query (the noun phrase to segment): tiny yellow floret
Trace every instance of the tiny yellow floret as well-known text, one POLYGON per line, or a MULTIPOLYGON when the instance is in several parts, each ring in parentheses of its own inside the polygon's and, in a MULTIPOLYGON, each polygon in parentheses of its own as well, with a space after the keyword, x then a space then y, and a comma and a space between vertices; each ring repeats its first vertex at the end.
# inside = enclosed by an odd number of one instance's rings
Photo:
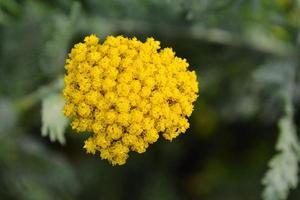
POLYGON ((72 128, 79 132, 90 132, 91 136, 85 141, 84 146, 87 153, 94 154, 98 153, 102 159, 106 159, 113 165, 124 165, 130 151, 141 153, 145 152, 149 145, 157 141, 160 135, 168 140, 172 140, 189 128, 188 118, 193 110, 193 103, 197 100, 198 88, 196 73, 187 69, 189 65, 186 60, 175 56, 174 51, 170 48, 161 49, 159 41, 149 38, 145 42, 120 36, 114 37, 109 35, 102 44, 96 35, 86 36, 83 43, 76 44, 71 51, 66 63, 65 87, 63 93, 66 102, 63 113, 72 120, 72 128))

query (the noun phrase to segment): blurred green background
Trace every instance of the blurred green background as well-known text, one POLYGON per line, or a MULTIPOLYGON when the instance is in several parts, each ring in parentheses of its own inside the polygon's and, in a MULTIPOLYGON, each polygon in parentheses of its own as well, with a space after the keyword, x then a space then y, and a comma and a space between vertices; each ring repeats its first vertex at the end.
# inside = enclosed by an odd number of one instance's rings
MULTIPOLYGON (((295 113, 292 119, 296 126, 300 126, 299 113, 300 87, 299 83, 300 47, 300 0, 113 0, 82 0, 77 2, 70 0, 0 0, 0 199, 41 200, 61 200, 92 199, 115 200, 121 199, 154 200, 253 200, 260 199, 263 188, 261 181, 268 168, 268 162, 276 152, 275 146, 279 131, 277 122, 284 114, 284 104, 282 97, 287 84, 294 89, 288 94, 291 99, 295 113), (113 167, 98 157, 86 154, 82 148, 84 136, 74 133, 68 125, 65 135, 52 142, 46 137, 41 136, 42 112, 51 113, 50 108, 42 108, 42 100, 50 94, 59 92, 61 87, 60 77, 64 74, 64 63, 68 52, 76 42, 82 41, 86 34, 97 34, 102 40, 109 35, 137 36, 141 41, 150 36, 161 41, 161 47, 172 47, 178 56, 186 58, 190 62, 191 69, 196 70, 200 84, 200 94, 190 121, 191 126, 188 131, 171 142, 162 139, 150 146, 144 154, 131 153, 126 165, 113 167)), ((289 200, 300 199, 300 187, 291 191, 289 200)))

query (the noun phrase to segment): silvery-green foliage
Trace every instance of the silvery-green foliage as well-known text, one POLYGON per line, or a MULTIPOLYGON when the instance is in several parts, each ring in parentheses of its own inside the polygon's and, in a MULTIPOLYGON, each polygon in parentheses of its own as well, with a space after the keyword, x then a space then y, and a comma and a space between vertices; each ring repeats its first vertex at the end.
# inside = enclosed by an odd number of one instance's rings
POLYGON ((13 141, 10 137, 1 138, 0 153, 0 168, 5 169, 5 173, 1 174, 0 184, 2 189, 1 194, 1 199, 43 200, 48 200, 57 199, 61 200, 70 199, 74 199, 80 190, 80 184, 75 173, 76 172, 73 166, 66 157, 57 152, 53 151, 45 146, 40 141, 33 137, 26 136, 16 130, 18 132, 9 132, 14 137, 13 141), (7 194, 10 194, 9 198, 5 198, 7 194))
POLYGON ((292 118, 289 116, 284 116, 279 122, 279 127, 280 133, 276 149, 279 153, 274 156, 269 163, 270 168, 263 179, 263 183, 265 187, 263 194, 263 199, 268 200, 280 200, 287 199, 290 190, 296 187, 298 183, 298 163, 299 159, 298 154, 300 146, 299 145, 296 134, 296 130, 294 126, 292 118))
POLYGON ((285 60, 274 59, 259 67, 254 73, 254 80, 260 83, 265 84, 275 84, 280 87, 284 86, 289 83, 287 82, 288 78, 291 74, 295 67, 293 62, 285 60))
POLYGON ((70 6, 70 11, 69 15, 59 13, 54 15, 50 18, 51 24, 48 28, 44 30, 46 37, 49 37, 45 43, 45 49, 41 58, 40 62, 42 70, 47 74, 54 76, 58 74, 63 72, 63 66, 65 61, 65 57, 67 53, 70 42, 76 31, 78 30, 79 26, 80 9, 81 9, 80 5, 77 1, 70 6))
POLYGON ((258 69, 254 71, 253 76, 254 82, 253 87, 255 90, 257 96, 264 96, 264 98, 260 100, 260 114, 263 120, 270 123, 277 123, 279 116, 281 118, 284 105, 283 99, 287 96, 291 96, 294 101, 295 95, 295 80, 296 62, 292 60, 280 59, 271 59, 266 62, 258 67, 258 69), (292 83, 293 87, 290 87, 292 83))
POLYGON ((64 136, 65 130, 68 124, 68 120, 67 119, 63 114, 64 99, 63 98, 60 94, 52 94, 48 96, 44 98, 43 97, 42 104, 42 136, 49 136, 49 137, 52 142, 54 141, 58 141, 62 144, 65 144, 65 138, 64 136))
MULTIPOLYGON (((299 1, 286 1, 202 0, 95 0, 76 1, 82 4, 82 9, 73 5, 74 0, 55 0, 47 1, 25 0, 0 0, 0 91, 1 95, 0 106, 0 199, 69 199, 98 198, 101 192, 101 199, 114 199, 124 197, 124 182, 114 179, 121 175, 99 163, 101 169, 79 154, 73 153, 77 158, 71 161, 67 152, 73 148, 71 142, 60 151, 51 151, 52 145, 45 145, 42 140, 36 139, 36 129, 39 118, 33 116, 40 111, 37 105, 51 93, 58 93, 62 87, 52 81, 62 74, 64 59, 69 48, 88 34, 95 33, 103 39, 108 35, 136 36, 142 38, 151 36, 163 40, 166 46, 175 46, 175 50, 191 61, 200 79, 200 99, 206 100, 210 115, 205 115, 202 101, 197 107, 194 114, 195 118, 202 116, 209 121, 215 120, 215 127, 223 128, 226 124, 239 125, 255 120, 255 127, 249 126, 248 130, 265 127, 270 128, 280 118, 279 128, 282 147, 271 162, 271 168, 264 182, 267 186, 264 198, 278 198, 279 193, 284 194, 296 183, 297 164, 289 141, 293 138, 294 121, 298 120, 283 113, 282 98, 285 94, 292 61, 299 65, 299 60, 291 61, 295 54, 299 59, 300 28, 299 1), (279 55, 283 60, 274 60, 261 67, 255 74, 255 83, 249 75, 256 66, 261 65, 262 61, 279 55), (87 187, 82 187, 82 192, 77 198, 76 176, 81 177, 87 187), (73 178, 68 174, 73 168, 80 172, 73 178), (98 187, 93 189, 87 185, 98 187), (284 177, 279 175, 284 172, 284 177)), ((221 199, 258 199, 257 191, 245 184, 255 178, 252 185, 257 185, 257 177, 252 176, 251 171, 260 167, 259 158, 265 158, 270 137, 262 138, 260 134, 261 129, 254 129, 258 133, 250 135, 256 142, 255 151, 247 157, 247 161, 254 163, 247 174, 236 173, 243 162, 230 162, 230 168, 217 163, 217 168, 195 168, 197 176, 190 171, 195 180, 205 180, 205 184, 198 184, 201 190, 190 188, 186 194, 193 195, 194 199, 203 199, 201 192, 205 191, 204 198, 215 199, 211 194, 218 194, 221 199), (239 191, 233 176, 224 177, 222 168, 230 169, 234 174, 239 175, 239 191), (234 188, 231 197, 228 191, 230 187, 234 188), (204 176, 198 176, 198 172, 203 172, 204 176), (243 191, 243 186, 249 194, 243 191)), ((171 182, 163 182, 165 188, 150 187, 158 181, 152 181, 144 187, 139 180, 139 188, 149 188, 150 193, 159 195, 166 190, 171 198, 178 195, 172 185, 177 180, 171 178, 183 176, 167 174, 163 170, 169 169, 169 164, 161 169, 171 182)), ((296 85, 293 97, 294 103, 298 108, 300 97, 300 86, 296 85)), ((192 126, 190 130, 201 134, 206 128, 197 129, 192 126)), ((223 145, 217 145, 215 150, 228 148, 229 142, 223 145)), ((173 150, 171 155, 176 155, 179 163, 178 151, 173 150)), ((149 169, 158 163, 149 161, 149 169)), ((159 174, 150 174, 160 182, 159 174)), ((166 163, 173 164, 167 155, 166 163)), ((148 191, 139 191, 146 196, 148 191)), ((144 168, 147 175, 151 170, 144 168)), ((123 176, 127 177, 129 173, 123 172, 123 176)), ((221 134, 217 133, 214 137, 218 138, 221 134)), ((185 166, 192 166, 185 161, 185 166)), ((228 137, 236 138, 230 133, 228 137)), ((250 144, 246 140, 244 146, 250 144)))
POLYGON ((262 181, 265 188, 264 189, 262 196, 264 200, 283 200, 287 199, 290 190, 296 187, 298 183, 298 167, 300 147, 298 139, 295 125, 293 120, 294 114, 293 102, 295 81, 295 67, 292 63, 286 62, 270 62, 273 63, 265 66, 256 71, 255 78, 260 81, 271 84, 276 84, 284 107, 284 113, 278 122, 279 130, 279 137, 276 146, 277 154, 269 161, 269 169, 266 173, 262 181))

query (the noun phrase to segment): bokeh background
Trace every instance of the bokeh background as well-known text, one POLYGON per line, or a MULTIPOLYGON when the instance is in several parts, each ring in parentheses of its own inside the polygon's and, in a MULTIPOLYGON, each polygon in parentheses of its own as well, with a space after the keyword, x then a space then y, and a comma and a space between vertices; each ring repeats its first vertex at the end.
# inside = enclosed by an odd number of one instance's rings
MULTIPOLYGON (((259 200, 263 190, 262 179, 268 168, 268 162, 276 152, 275 147, 279 132, 278 122, 284 114, 284 102, 281 97, 287 83, 295 89, 290 93, 295 113, 292 119, 296 126, 300 126, 298 80, 300 59, 300 0, 106 0, 83 0, 79 1, 65 0, 0 0, 0 199, 35 200, 52 200, 101 199, 106 200, 131 199, 144 200, 183 200, 187 199, 212 200, 259 200), (76 43, 83 40, 84 35, 95 33, 103 40, 108 35, 136 36, 140 41, 150 37, 160 40, 162 47, 172 47, 179 57, 184 57, 189 61, 191 69, 196 71, 200 84, 200 94, 190 121, 191 126, 189 130, 171 142, 161 139, 150 147, 144 154, 131 153, 126 165, 113 167, 98 157, 86 154, 82 148, 85 136, 74 133, 68 125, 64 135, 50 137, 45 133, 42 137, 41 128, 43 124, 42 115, 53 112, 47 103, 43 104, 43 99, 50 94, 60 91, 65 59, 69 50, 76 43)), ((291 191, 289 199, 295 200, 300 198, 300 187, 291 191)))

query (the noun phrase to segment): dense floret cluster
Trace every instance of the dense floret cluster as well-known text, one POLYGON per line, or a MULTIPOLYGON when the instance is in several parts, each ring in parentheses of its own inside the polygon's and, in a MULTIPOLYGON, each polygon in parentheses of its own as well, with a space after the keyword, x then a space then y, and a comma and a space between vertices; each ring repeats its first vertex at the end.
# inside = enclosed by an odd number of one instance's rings
POLYGON ((195 71, 187 71, 188 65, 185 59, 177 58, 171 48, 160 49, 160 43, 149 37, 144 43, 134 38, 130 39, 122 36, 110 36, 101 44, 95 35, 90 35, 85 38, 83 43, 79 43, 75 45, 66 61, 66 69, 64 95, 66 102, 64 109, 64 114, 72 120, 72 128, 79 132, 90 132, 91 136, 85 141, 84 147, 88 153, 94 154, 99 151, 102 159, 106 159, 115 166, 125 164, 129 151, 141 153, 145 152, 149 144, 156 142, 160 135, 168 140, 172 140, 180 134, 185 132, 189 125, 187 118, 193 112, 193 102, 197 99, 198 85, 195 71))

